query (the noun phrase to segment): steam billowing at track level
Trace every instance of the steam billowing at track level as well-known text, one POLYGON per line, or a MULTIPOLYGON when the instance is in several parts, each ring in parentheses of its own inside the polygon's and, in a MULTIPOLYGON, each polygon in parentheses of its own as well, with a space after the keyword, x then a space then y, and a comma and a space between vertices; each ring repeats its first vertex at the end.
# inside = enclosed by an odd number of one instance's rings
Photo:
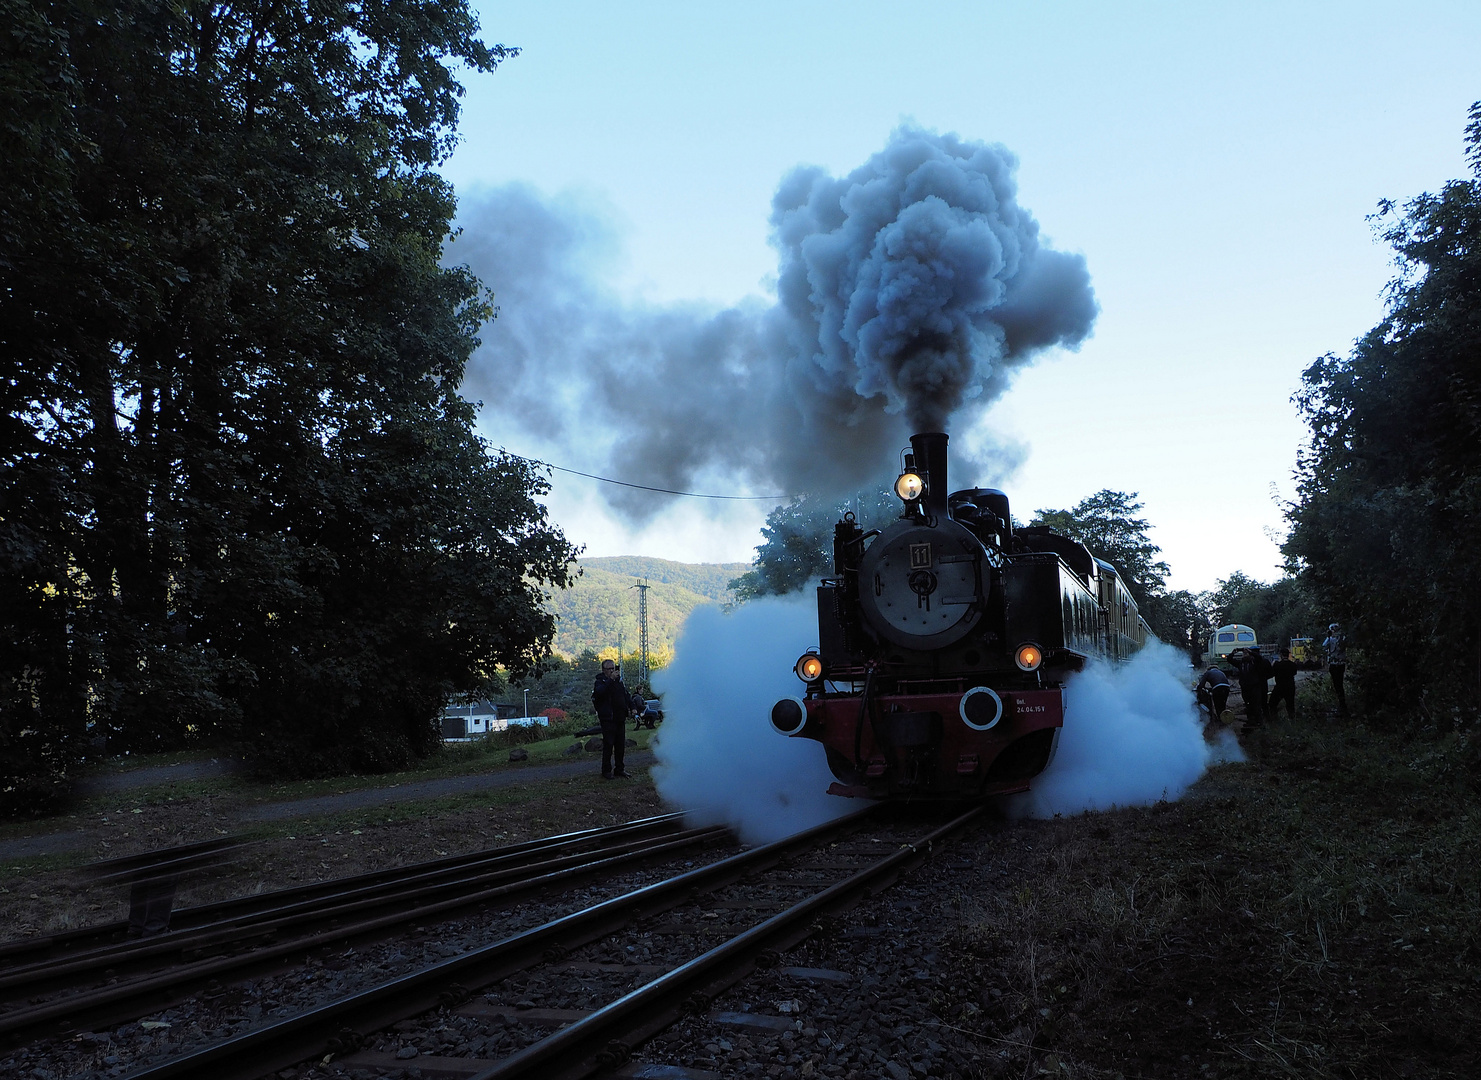
MULTIPOLYGON (((485 327, 463 389, 492 414, 553 442, 567 462, 658 487, 685 489, 724 481, 757 491, 852 491, 887 467, 909 432, 967 422, 1004 392, 1014 372, 1050 346, 1077 347, 1090 332, 1097 310, 1085 259, 1047 247, 1034 217, 1017 201, 1016 158, 1005 148, 904 126, 893 133, 884 149, 841 179, 809 166, 785 176, 773 199, 769 226, 779 259, 775 303, 750 302, 717 311, 693 305, 646 306, 623 301, 603 282, 602 257, 615 247, 609 228, 568 201, 544 199, 517 185, 464 197, 460 235, 448 251, 448 261, 467 264, 496 295, 500 317, 485 327)), ((602 493, 634 519, 652 514, 662 497, 608 487, 602 493)))
POLYGON ((1093 662, 1066 682, 1064 724, 1054 759, 1026 793, 1009 797, 1009 809, 1015 816, 1049 817, 1177 800, 1211 765, 1245 759, 1232 732, 1223 730, 1215 744, 1208 743, 1189 687, 1186 655, 1154 639, 1127 663, 1093 662))
POLYGON ((766 726, 767 713, 778 694, 793 692, 792 660, 815 641, 816 613, 811 595, 798 594, 754 600, 727 614, 712 605, 694 609, 682 628, 671 664, 653 674, 653 688, 664 696, 665 720, 652 743, 658 762, 652 772, 658 792, 668 805, 691 810, 691 824, 730 824, 749 843, 766 843, 857 809, 857 804, 824 794, 831 778, 822 749, 814 744, 771 738, 766 726))

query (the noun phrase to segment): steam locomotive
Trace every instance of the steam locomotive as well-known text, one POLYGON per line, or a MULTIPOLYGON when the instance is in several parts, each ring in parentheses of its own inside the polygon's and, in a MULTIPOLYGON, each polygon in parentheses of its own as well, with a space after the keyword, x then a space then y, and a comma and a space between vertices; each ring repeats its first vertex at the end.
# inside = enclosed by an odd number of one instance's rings
POLYGON ((1119 573, 1081 544, 1043 527, 1014 528, 1006 495, 997 489, 973 488, 948 493, 947 434, 915 434, 894 490, 903 502, 903 516, 885 529, 865 532, 850 513, 834 527, 834 574, 817 588, 819 647, 802 655, 794 667, 805 693, 775 702, 770 723, 779 734, 822 742, 834 777, 829 793, 866 798, 974 799, 1024 790, 1051 762, 1063 724, 1065 683, 1094 657, 1127 660, 1151 635, 1119 573))

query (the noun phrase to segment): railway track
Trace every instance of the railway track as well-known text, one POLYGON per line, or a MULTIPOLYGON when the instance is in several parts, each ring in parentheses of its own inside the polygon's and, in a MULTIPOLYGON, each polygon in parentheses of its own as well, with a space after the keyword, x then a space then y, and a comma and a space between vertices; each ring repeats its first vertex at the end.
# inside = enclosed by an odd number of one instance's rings
MULTIPOLYGON (((776 967, 783 953, 860 901, 885 889, 983 811, 975 808, 943 824, 874 824, 866 812, 645 885, 406 975, 129 1074, 130 1080, 209 1076, 217 1080, 250 1080, 307 1062, 368 1070, 416 1065, 424 1076, 575 1079, 607 1072, 632 1076, 701 1075, 627 1063, 641 1044, 685 1015, 706 1015, 717 995, 758 968, 776 967), (426 1057, 404 1045, 401 1033, 419 1028, 458 1029, 480 1052, 461 1057, 426 1057)), ((792 1020, 771 1015, 752 1019, 791 1031, 792 1020)))
POLYGON ((22 1039, 110 1025, 147 1014, 203 990, 217 994, 224 985, 295 964, 319 950, 396 934, 413 923, 426 923, 464 911, 578 883, 729 840, 724 828, 682 829, 681 815, 670 814, 609 828, 591 830, 183 910, 175 914, 173 932, 152 938, 121 940, 124 924, 109 924, 37 941, 7 942, 0 959, 0 1039, 12 1045, 22 1039))

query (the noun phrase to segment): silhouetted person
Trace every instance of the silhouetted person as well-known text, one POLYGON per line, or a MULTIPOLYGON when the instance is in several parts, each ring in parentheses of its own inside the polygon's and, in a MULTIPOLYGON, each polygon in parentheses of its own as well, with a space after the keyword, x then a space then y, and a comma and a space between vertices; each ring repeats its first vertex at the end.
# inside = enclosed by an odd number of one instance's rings
POLYGON ((1280 659, 1271 666, 1275 683, 1269 699, 1269 713, 1272 720, 1276 717, 1276 705, 1284 700, 1290 718, 1295 719, 1295 678, 1299 665, 1290 658, 1290 648, 1282 648, 1280 652, 1280 659))
POLYGON ((1212 721, 1218 722, 1226 707, 1231 688, 1227 675, 1216 665, 1211 664, 1201 677, 1196 687, 1197 696, 1201 706, 1209 709, 1212 721))
POLYGON ((1344 717, 1348 715, 1343 682, 1346 664, 1345 636, 1340 633, 1340 625, 1332 622, 1329 626, 1328 637, 1322 642, 1322 647, 1332 682, 1333 690, 1338 702, 1339 714, 1344 717))
POLYGON ((1239 682, 1246 712, 1246 723, 1251 726, 1256 726, 1263 722, 1268 679, 1271 673, 1271 664, 1255 648, 1246 651, 1239 665, 1239 682))
POLYGON ((630 697, 612 660, 605 660, 596 678, 591 698, 602 730, 602 775, 604 779, 627 778, 624 766, 626 723, 630 708, 630 697))

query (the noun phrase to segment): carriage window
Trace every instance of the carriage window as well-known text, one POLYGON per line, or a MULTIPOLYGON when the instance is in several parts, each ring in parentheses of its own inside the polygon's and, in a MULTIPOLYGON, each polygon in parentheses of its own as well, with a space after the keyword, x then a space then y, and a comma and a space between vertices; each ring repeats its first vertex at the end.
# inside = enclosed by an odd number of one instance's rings
POLYGON ((1255 636, 1254 632, 1242 631, 1237 633, 1237 641, 1255 641, 1255 636))
POLYGON ((1236 639, 1234 633, 1230 632, 1223 632, 1218 634, 1218 640, 1221 642, 1232 642, 1236 639))

